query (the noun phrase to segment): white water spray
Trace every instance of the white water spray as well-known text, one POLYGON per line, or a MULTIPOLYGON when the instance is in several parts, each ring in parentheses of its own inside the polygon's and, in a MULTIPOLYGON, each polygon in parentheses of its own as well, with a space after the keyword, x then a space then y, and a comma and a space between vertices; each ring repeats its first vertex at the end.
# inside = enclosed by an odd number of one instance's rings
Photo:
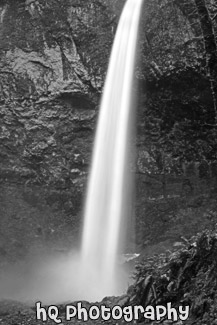
POLYGON ((113 47, 101 105, 94 150, 85 208, 85 215, 81 253, 77 254, 73 253, 68 256, 55 256, 37 261, 28 263, 26 267, 22 266, 9 269, 4 275, 0 275, 0 298, 15 299, 27 302, 41 301, 45 303, 54 303, 84 299, 92 301, 103 298, 108 295, 120 294, 123 287, 121 282, 123 275, 117 267, 117 255, 120 251, 120 243, 124 234, 123 226, 126 222, 125 217, 129 214, 130 188, 131 184, 127 166, 131 128, 131 123, 133 78, 136 55, 136 47, 140 13, 143 0, 127 0, 121 16, 113 47))
POLYGON ((121 228, 122 220, 129 207, 126 192, 129 192, 130 180, 127 170, 130 130, 133 79, 136 54, 136 48, 140 13, 143 0, 128 0, 123 10, 116 34, 111 56, 101 104, 94 148, 92 164, 87 194, 83 235, 82 242, 82 252, 83 268, 88 270, 90 265, 94 265, 97 272, 98 285, 104 294, 114 293, 115 287, 116 260, 119 249, 119 245, 121 237, 121 228))

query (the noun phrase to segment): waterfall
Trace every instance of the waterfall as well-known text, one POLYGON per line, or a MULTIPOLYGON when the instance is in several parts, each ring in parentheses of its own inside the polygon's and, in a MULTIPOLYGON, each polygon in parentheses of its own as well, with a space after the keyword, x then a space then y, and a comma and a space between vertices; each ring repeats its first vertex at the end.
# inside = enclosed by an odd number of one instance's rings
POLYGON ((135 63, 136 59, 136 48, 140 14, 143 0, 128 0, 125 5, 121 16, 115 38, 111 55, 101 103, 95 140, 84 214, 84 224, 83 228, 81 253, 83 269, 88 270, 94 269, 94 272, 97 284, 105 294, 113 293, 115 285, 116 261, 120 243, 122 239, 122 229, 123 219, 128 212, 129 206, 129 198, 126 193, 130 193, 130 188, 131 184, 128 170, 129 152, 129 146, 131 131, 131 122, 132 118, 131 114, 134 114, 132 104, 132 93, 135 63))
POLYGON ((52 256, 31 262, 24 272, 22 267, 14 267, 8 270, 0 280, 0 298, 11 299, 28 302, 41 301, 48 304, 68 301, 85 299, 91 301, 97 300, 109 295, 121 294, 126 288, 126 282, 122 283, 124 276, 117 262, 117 256, 120 251, 120 245, 125 233, 124 227, 130 207, 131 179, 129 170, 129 145, 131 134, 131 122, 134 115, 133 108, 133 91, 134 69, 136 58, 136 47, 140 13, 143 0, 127 0, 120 19, 113 47, 102 99, 94 147, 93 158, 91 167, 84 213, 84 223, 81 252, 73 252, 68 255, 52 256))

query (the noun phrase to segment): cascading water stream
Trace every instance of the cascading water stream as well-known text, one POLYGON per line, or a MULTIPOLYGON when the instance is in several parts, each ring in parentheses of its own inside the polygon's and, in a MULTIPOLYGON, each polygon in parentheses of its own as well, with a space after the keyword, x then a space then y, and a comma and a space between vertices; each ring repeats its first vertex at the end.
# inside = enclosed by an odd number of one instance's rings
POLYGON ((143 0, 128 0, 123 10, 118 27, 112 51, 100 109, 100 113, 95 140, 92 164, 91 168, 86 201, 81 255, 84 269, 90 269, 90 265, 95 265, 95 275, 102 292, 108 294, 114 290, 115 269, 117 256, 119 249, 119 244, 122 236, 121 229, 122 220, 129 207, 126 187, 131 185, 130 178, 127 169, 130 134, 131 132, 132 94, 134 70, 136 57, 136 48, 140 14, 143 0))
POLYGON ((134 114, 132 105, 134 72, 136 57, 136 47, 140 13, 143 0, 127 0, 120 19, 112 51, 100 109, 99 119, 97 129, 85 207, 85 213, 81 252, 61 256, 42 259, 40 263, 36 260, 33 265, 29 265, 30 271, 26 267, 24 274, 22 269, 16 268, 6 273, 0 280, 0 298, 27 301, 42 301, 46 304, 83 299, 93 301, 109 295, 120 294, 126 287, 127 282, 121 283, 124 275, 117 266, 117 256, 120 251, 120 244, 124 237, 126 218, 130 208, 131 178, 128 170, 129 154, 129 146, 131 135, 131 122, 134 114))

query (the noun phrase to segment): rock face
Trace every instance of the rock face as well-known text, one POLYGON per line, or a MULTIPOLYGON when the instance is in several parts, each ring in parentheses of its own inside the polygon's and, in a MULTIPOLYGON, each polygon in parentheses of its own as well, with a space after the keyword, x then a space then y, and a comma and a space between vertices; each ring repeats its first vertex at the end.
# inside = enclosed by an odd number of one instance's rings
MULTIPOLYGON (((81 0, 19 0, 13 1, 5 0, 0 3, 0 170, 1 213, 0 228, 3 235, 0 250, 1 255, 7 257, 13 255, 13 247, 17 242, 21 243, 20 254, 31 245, 55 241, 57 247, 63 243, 68 247, 77 241, 81 221, 82 207, 91 155, 98 108, 111 48, 118 20, 124 1, 116 0, 94 0, 86 2, 81 0), (8 223, 12 224, 18 235, 8 227, 8 223), (21 236, 23 232, 30 234, 25 238, 21 236), (9 246, 6 238, 10 238, 9 246)), ((177 139, 180 129, 174 134, 174 128, 177 124, 177 110, 181 112, 178 116, 178 125, 189 118, 189 110, 193 107, 191 128, 198 128, 192 122, 199 106, 205 113, 199 118, 209 123, 213 113, 211 94, 204 67, 203 42, 198 17, 189 13, 195 4, 191 0, 188 7, 178 3, 173 5, 167 0, 160 4, 158 0, 145 3, 141 28, 141 35, 139 43, 140 65, 137 69, 139 84, 138 102, 137 163, 136 171, 138 176, 136 181, 137 193, 136 210, 139 228, 147 230, 140 231, 139 238, 140 243, 144 241, 144 234, 152 236, 156 228, 163 227, 162 212, 157 219, 157 226, 152 228, 153 220, 142 216, 149 214, 148 198, 165 195, 165 177, 171 174, 171 160, 176 174, 183 174, 182 163, 186 157, 185 147, 190 144, 182 143, 182 152, 177 139), (198 94, 197 87, 205 91, 198 94), (176 165, 177 156, 182 158, 176 165), (174 155, 174 142, 177 149, 174 155), (192 85, 192 76, 196 82, 192 85)), ((179 185, 178 196, 184 186, 179 185)), ((193 148, 199 137, 192 142, 193 148)), ((152 211, 151 216, 157 214, 152 211)), ((189 129, 189 124, 184 130, 189 129)))
MULTIPOLYGON (((54 238, 64 237, 70 224, 70 230, 74 229, 74 233, 78 233, 80 213, 92 148, 96 118, 99 100, 113 35, 114 23, 109 30, 105 25, 105 18, 114 20, 111 10, 99 2, 94 2, 86 5, 79 1, 41 1, 5 1, 0 4, 0 108, 1 119, 0 124, 0 153, 1 159, 0 166, 1 194, 2 218, 0 227, 8 238, 20 241, 22 232, 30 233, 28 238, 21 240, 22 251, 24 252, 23 245, 28 246, 31 241, 34 247, 34 239, 39 240, 48 232, 54 233, 54 238), (7 223, 12 223, 19 234, 11 234, 7 227, 7 223), (104 46, 98 48, 97 43, 104 40, 104 46), (13 222, 14 214, 18 215, 13 222), (28 222, 22 222, 29 218, 28 222)), ((6 243, 6 239, 1 241, 3 247, 6 243)))

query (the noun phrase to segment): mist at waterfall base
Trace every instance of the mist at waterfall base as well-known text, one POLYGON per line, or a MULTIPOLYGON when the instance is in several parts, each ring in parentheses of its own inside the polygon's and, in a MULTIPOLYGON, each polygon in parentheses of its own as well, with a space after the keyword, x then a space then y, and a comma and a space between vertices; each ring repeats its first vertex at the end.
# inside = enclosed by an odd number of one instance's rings
POLYGON ((0 275, 0 298, 10 298, 25 301, 35 301, 39 300, 45 303, 51 303, 76 300, 86 300, 93 301, 100 300, 106 296, 123 294, 128 284, 128 276, 118 261, 118 256, 120 255, 126 241, 126 225, 131 213, 131 186, 132 182, 129 169, 129 158, 130 154, 129 145, 131 137, 133 114, 133 87, 136 56, 136 47, 140 13, 143 0, 127 0, 122 13, 118 26, 113 46, 101 103, 88 185, 84 214, 84 221, 81 246, 81 251, 77 253, 72 252, 66 256, 56 256, 37 259, 26 264, 7 271, 7 275, 0 275))

